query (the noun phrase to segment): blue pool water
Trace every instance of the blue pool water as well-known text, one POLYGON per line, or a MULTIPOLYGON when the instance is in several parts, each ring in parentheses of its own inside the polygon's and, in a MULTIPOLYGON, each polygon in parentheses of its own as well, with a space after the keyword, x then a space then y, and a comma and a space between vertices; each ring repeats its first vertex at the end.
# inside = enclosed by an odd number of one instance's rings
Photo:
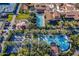
POLYGON ((59 48, 62 52, 69 50, 70 46, 70 44, 67 36, 65 35, 58 35, 52 36, 48 35, 44 35, 40 38, 43 40, 47 42, 48 44, 55 43, 59 48))
POLYGON ((36 17, 36 23, 37 27, 43 27, 43 14, 38 14, 37 12, 36 17))

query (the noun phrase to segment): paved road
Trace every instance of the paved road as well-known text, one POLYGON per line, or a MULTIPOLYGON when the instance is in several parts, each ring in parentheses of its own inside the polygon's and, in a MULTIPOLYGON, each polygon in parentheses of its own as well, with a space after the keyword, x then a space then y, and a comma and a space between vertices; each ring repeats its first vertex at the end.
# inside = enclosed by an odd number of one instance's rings
MULTIPOLYGON (((13 15, 12 22, 11 20, 11 25, 10 29, 12 29, 13 24, 14 25, 16 17, 16 15, 13 15)), ((23 4, 20 3, 16 12, 16 14, 18 14, 21 6, 23 4)))
POLYGON ((79 54, 79 50, 77 50, 75 51, 73 56, 78 56, 79 54))
MULTIPOLYGON (((12 27, 14 24, 15 23, 16 15, 13 15, 12 22, 11 20, 11 25, 9 29, 12 29, 12 27)), ((21 3, 20 3, 16 12, 16 14, 18 14, 21 6, 21 3)), ((2 46, 2 52, 4 48, 4 43, 7 41, 3 41, 2 46)), ((3 25, 3 27, 4 27, 4 26, 3 25)))

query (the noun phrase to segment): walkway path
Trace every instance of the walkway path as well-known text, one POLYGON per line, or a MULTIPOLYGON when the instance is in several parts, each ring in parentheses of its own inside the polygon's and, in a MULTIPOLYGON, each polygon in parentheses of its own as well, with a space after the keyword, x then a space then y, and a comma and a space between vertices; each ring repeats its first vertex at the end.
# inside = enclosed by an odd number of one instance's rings
MULTIPOLYGON (((10 28, 11 30, 13 25, 14 25, 16 17, 16 15, 14 14, 11 22, 11 26, 10 28)), ((22 5, 21 2, 18 6, 18 8, 16 12, 16 14, 18 14, 21 6, 22 5)))
POLYGON ((79 50, 76 50, 73 55, 74 56, 78 56, 79 54, 79 50))
MULTIPOLYGON (((12 27, 14 24, 15 23, 16 15, 13 15, 12 22, 11 20, 11 25, 9 29, 12 29, 12 27)), ((21 6, 21 2, 18 6, 18 10, 17 8, 16 14, 18 14, 21 6)), ((4 48, 4 43, 7 41, 3 41, 2 46, 2 52, 4 48)))

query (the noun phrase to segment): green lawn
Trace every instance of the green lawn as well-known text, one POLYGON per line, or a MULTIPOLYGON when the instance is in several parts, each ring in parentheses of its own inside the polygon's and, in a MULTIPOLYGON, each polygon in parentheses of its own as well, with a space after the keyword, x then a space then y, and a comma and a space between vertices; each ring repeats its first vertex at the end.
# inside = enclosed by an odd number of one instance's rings
MULTIPOLYGON (((20 12, 16 17, 17 20, 19 20, 31 18, 29 11, 28 11, 25 13, 20 12)), ((9 14, 7 21, 11 22, 12 20, 13 14, 9 14)))
POLYGON ((19 11, 21 12, 17 15, 16 19, 21 20, 22 19, 26 19, 31 18, 29 10, 26 10, 26 12, 24 14, 22 10, 19 11))
POLYGON ((19 20, 23 19, 27 19, 31 17, 30 14, 20 14, 15 18, 19 20))
POLYGON ((11 22, 12 20, 13 15, 9 15, 7 21, 11 22))

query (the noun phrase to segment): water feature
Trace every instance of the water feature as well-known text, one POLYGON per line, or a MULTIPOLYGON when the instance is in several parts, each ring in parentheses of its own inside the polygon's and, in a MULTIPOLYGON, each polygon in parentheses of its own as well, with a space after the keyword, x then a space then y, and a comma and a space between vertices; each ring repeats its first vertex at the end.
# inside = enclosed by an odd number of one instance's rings
POLYGON ((45 23, 44 19, 44 15, 42 14, 38 14, 37 12, 36 16, 36 20, 37 18, 36 23, 37 27, 44 27, 45 25, 44 21, 45 23))
POLYGON ((56 35, 54 36, 50 35, 52 36, 48 35, 42 35, 41 38, 39 37, 41 41, 42 38, 42 40, 47 42, 48 44, 55 43, 59 48, 62 52, 67 51, 69 50, 70 46, 69 40, 67 36, 65 35, 56 35))

